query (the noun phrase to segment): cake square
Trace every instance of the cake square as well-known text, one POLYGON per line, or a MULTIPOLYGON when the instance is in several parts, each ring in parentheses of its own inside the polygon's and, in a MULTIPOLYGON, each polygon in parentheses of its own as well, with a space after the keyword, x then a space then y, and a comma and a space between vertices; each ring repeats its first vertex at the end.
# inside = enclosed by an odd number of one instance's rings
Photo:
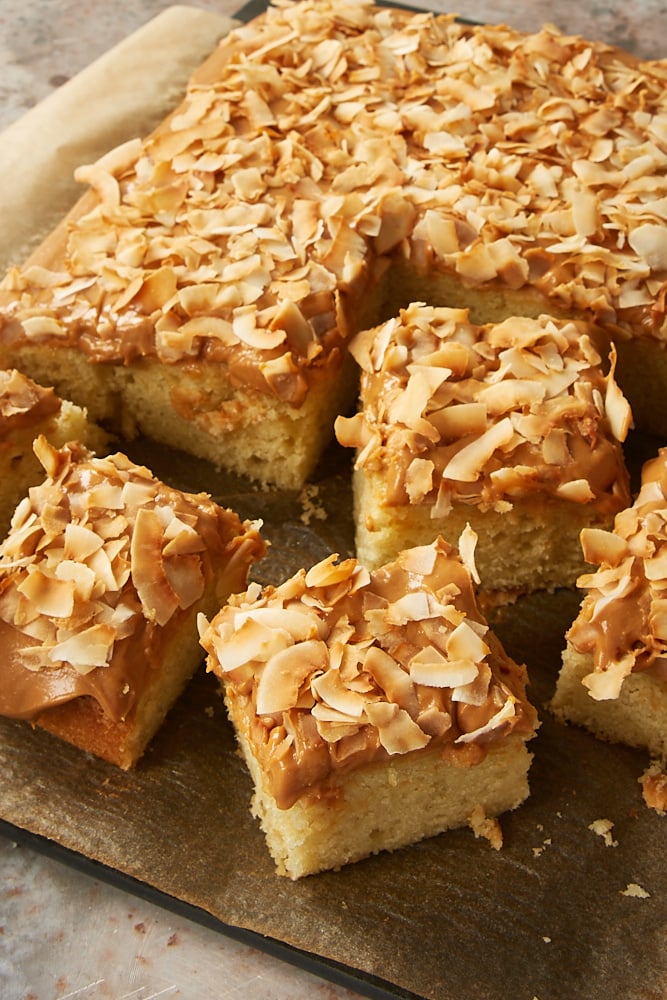
POLYGON ((196 624, 197 613, 216 609, 232 592, 245 589, 249 567, 266 550, 257 526, 216 505, 207 494, 188 494, 168 486, 119 452, 100 459, 75 442, 57 450, 41 437, 34 448, 47 476, 17 506, 7 537, 0 547, 0 638, 3 651, 0 691, 0 714, 30 722, 126 770, 137 762, 202 659, 196 624))
POLYGON ((461 540, 465 560, 443 540, 401 553, 396 561, 371 573, 353 558, 337 562, 334 554, 276 587, 253 585, 243 594, 233 596, 210 622, 200 617, 201 642, 208 655, 206 667, 220 678, 230 719, 255 786, 251 810, 259 820, 278 873, 295 879, 413 843, 455 827, 472 824, 476 830, 526 800, 531 756, 525 745, 536 729, 536 714, 525 697, 526 670, 509 658, 478 610, 474 590, 474 534, 468 531, 461 540))
POLYGON ((483 589, 510 594, 572 585, 584 566, 578 538, 583 526, 610 527, 615 513, 629 503, 629 479, 621 446, 631 422, 630 407, 615 383, 613 366, 604 374, 600 334, 583 323, 549 318, 514 317, 497 324, 473 324, 467 310, 428 307, 415 303, 378 328, 362 332, 349 345, 362 370, 359 410, 355 416, 338 418, 335 430, 340 444, 355 448, 354 491, 357 557, 369 567, 381 565, 402 549, 428 543, 439 533, 453 545, 468 522, 478 536, 477 564, 483 589))
POLYGON ((557 718, 583 726, 602 739, 644 749, 653 757, 664 760, 667 756, 667 623, 665 618, 667 581, 667 449, 661 448, 658 455, 643 465, 640 490, 633 504, 616 516, 613 531, 587 530, 581 534, 586 561, 594 567, 577 581, 583 595, 579 613, 569 629, 556 689, 550 706, 557 718))

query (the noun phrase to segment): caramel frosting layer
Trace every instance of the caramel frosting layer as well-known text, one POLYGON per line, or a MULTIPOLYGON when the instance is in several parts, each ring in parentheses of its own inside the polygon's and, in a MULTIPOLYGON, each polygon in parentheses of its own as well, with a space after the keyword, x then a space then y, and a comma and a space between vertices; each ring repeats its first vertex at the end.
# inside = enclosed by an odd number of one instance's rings
POLYGON ((383 476, 383 501, 389 505, 431 503, 433 516, 446 516, 454 501, 504 511, 523 496, 539 495, 555 497, 583 504, 592 503, 610 515, 629 504, 629 485, 621 448, 631 423, 630 407, 614 381, 614 352, 608 375, 603 374, 601 356, 591 330, 582 322, 519 318, 481 326, 470 323, 467 311, 413 305, 378 329, 363 332, 352 340, 350 350, 362 368, 360 412, 350 418, 338 417, 335 430, 340 443, 357 449, 356 467, 383 476))
POLYGON ((0 369, 0 446, 9 439, 16 431, 33 426, 59 413, 62 405, 54 390, 40 386, 15 369, 0 369))
POLYGON ((77 173, 92 190, 65 225, 22 268, 7 275, 0 303, 4 340, 76 344, 94 360, 120 362, 147 355, 172 363, 201 358, 225 361, 234 377, 298 404, 316 373, 340 363, 340 348, 354 325, 352 313, 377 273, 396 255, 424 273, 447 272, 465 285, 536 291, 554 311, 590 315, 620 331, 666 340, 667 222, 667 65, 637 61, 620 51, 548 28, 529 36, 502 26, 467 26, 450 17, 373 7, 367 0, 279 0, 265 15, 232 32, 193 79, 182 106, 146 141, 130 141, 77 173))
POLYGON ((536 714, 525 698, 525 670, 507 656, 477 608, 473 580, 475 535, 469 528, 461 538, 461 557, 443 540, 402 552, 394 563, 370 573, 353 558, 337 563, 335 554, 274 588, 252 585, 245 594, 233 596, 210 623, 200 616, 201 643, 208 654, 207 667, 222 680, 234 723, 249 740, 279 808, 288 808, 300 797, 333 794, 336 775, 370 762, 436 748, 446 757, 471 766, 484 756, 485 747, 513 732, 530 739, 536 727, 536 714))
POLYGON ((121 453, 98 459, 77 444, 56 450, 40 437, 34 447, 48 475, 17 507, 9 533, 0 550, 0 715, 33 720, 45 709, 82 696, 93 697, 112 721, 125 720, 146 687, 154 681, 173 627, 197 604, 225 565, 223 588, 245 589, 249 564, 263 554, 265 547, 254 524, 242 524, 234 513, 218 507, 207 495, 184 494, 161 483, 145 468, 134 464, 121 453))
POLYGON ((591 654, 595 670, 582 680, 595 700, 615 699, 619 695, 625 678, 632 672, 647 672, 667 683, 667 449, 662 448, 658 455, 643 466, 641 489, 633 505, 616 516, 613 532, 587 528, 581 533, 585 559, 598 568, 579 578, 578 585, 584 592, 580 613, 566 636, 578 652, 591 654))

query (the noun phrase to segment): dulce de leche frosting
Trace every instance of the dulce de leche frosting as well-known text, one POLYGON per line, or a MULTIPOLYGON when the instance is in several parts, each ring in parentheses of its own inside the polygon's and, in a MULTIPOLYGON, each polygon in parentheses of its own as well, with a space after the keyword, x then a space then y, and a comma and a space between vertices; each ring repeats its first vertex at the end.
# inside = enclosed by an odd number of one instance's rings
POLYGON ((76 345, 96 361, 127 363, 138 357, 155 356, 165 363, 220 359, 233 375, 298 403, 314 375, 339 361, 352 310, 395 254, 425 275, 444 271, 465 287, 531 292, 560 314, 591 315, 630 336, 637 333, 665 341, 665 282, 667 275, 667 75, 663 64, 640 63, 621 51, 549 28, 528 36, 504 26, 469 26, 449 17, 374 6, 366 0, 278 0, 263 16, 233 31, 193 78, 181 106, 150 137, 123 145, 76 174, 92 190, 65 225, 21 269, 10 272, 0 297, 1 335, 4 341, 76 345))
POLYGON ((629 504, 629 484, 621 446, 631 423, 630 407, 615 383, 613 361, 608 375, 603 374, 601 355, 591 329, 584 323, 549 318, 512 318, 498 324, 474 325, 465 310, 426 307, 415 303, 378 329, 365 331, 352 340, 351 350, 362 369, 360 412, 350 418, 337 418, 336 433, 340 443, 357 449, 356 467, 381 476, 383 502, 389 505, 430 503, 434 516, 446 516, 454 501, 502 512, 522 498, 536 495, 594 505, 609 516, 629 504))
POLYGON ((278 806, 287 809, 301 796, 334 794, 336 776, 367 763, 436 748, 443 756, 471 766, 483 757, 486 747, 513 732, 528 740, 534 733, 537 715, 525 699, 525 669, 509 659, 477 609, 472 579, 475 536, 468 528, 460 542, 465 561, 443 540, 402 552, 394 563, 370 573, 353 558, 337 563, 334 555, 276 587, 251 586, 244 595, 235 595, 210 623, 200 618, 201 641, 208 654, 208 669, 222 679, 232 720, 251 746, 278 806))
POLYGON ((94 698, 113 722, 126 719, 148 684, 153 684, 172 631, 218 578, 225 593, 246 586, 248 565, 265 550, 254 525, 241 523, 235 514, 218 507, 208 496, 186 494, 169 487, 121 454, 97 459, 78 444, 56 450, 40 437, 34 446, 47 474, 43 483, 31 489, 17 509, 0 553, 0 714, 34 721, 44 710, 85 695, 94 698))
POLYGON ((584 592, 580 612, 566 637, 575 649, 592 657, 594 671, 582 680, 592 697, 598 700, 618 698, 624 679, 632 672, 647 672, 667 683, 667 449, 661 449, 657 457, 647 462, 642 469, 641 489, 633 505, 616 516, 613 531, 583 529, 582 540, 586 561, 598 567, 592 572, 579 578, 578 585, 584 592))

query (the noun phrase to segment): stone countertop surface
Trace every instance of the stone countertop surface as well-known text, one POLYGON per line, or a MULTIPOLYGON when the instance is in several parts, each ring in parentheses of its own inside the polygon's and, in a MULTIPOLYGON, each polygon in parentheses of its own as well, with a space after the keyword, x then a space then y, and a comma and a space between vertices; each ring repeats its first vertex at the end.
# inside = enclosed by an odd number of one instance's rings
MULTIPOLYGON (((6 0, 0 0, 0 128, 4 127, 101 54, 169 6, 168 0, 117 0, 107 4, 94 0, 6 0)), ((662 0, 610 0, 585 3, 580 0, 525 0, 519 3, 514 0, 430 0, 429 7, 440 12, 453 11, 467 19, 509 24, 525 30, 537 30, 547 21, 568 32, 581 34, 622 46, 644 58, 664 58, 667 33, 667 3, 662 0)), ((193 6, 232 17, 242 6, 245 0, 198 0, 193 6)), ((408 0, 409 6, 420 6, 413 0, 408 0)))
MULTIPOLYGON (((92 1000, 98 998, 145 1000, 174 997, 202 1000, 240 997, 251 1000, 350 1000, 356 994, 225 936, 34 851, 0 838, 0 995, 6 1000, 92 1000)), ((107 50, 171 5, 165 0, 115 0, 111 4, 85 0, 0 0, 0 128, 4 128, 107 50)), ((461 0, 452 6, 444 0, 431 0, 430 7, 441 12, 454 11, 467 19, 507 24, 533 31, 547 21, 568 32, 598 38, 623 47, 644 58, 667 57, 667 3, 660 0, 613 0, 585 3, 580 0, 523 0, 461 0)), ((232 17, 242 5, 231 0, 199 0, 193 6, 232 17)))

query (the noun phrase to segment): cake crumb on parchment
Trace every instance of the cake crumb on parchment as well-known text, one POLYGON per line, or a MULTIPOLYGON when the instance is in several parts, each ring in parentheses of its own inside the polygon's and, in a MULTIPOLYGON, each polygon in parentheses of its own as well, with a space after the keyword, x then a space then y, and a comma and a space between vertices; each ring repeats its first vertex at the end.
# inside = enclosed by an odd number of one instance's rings
POLYGON ((613 839, 611 832, 614 826, 613 822, 608 819, 598 819, 589 824, 588 829, 593 832, 604 840, 606 846, 610 847, 614 847, 618 846, 618 841, 613 839))

